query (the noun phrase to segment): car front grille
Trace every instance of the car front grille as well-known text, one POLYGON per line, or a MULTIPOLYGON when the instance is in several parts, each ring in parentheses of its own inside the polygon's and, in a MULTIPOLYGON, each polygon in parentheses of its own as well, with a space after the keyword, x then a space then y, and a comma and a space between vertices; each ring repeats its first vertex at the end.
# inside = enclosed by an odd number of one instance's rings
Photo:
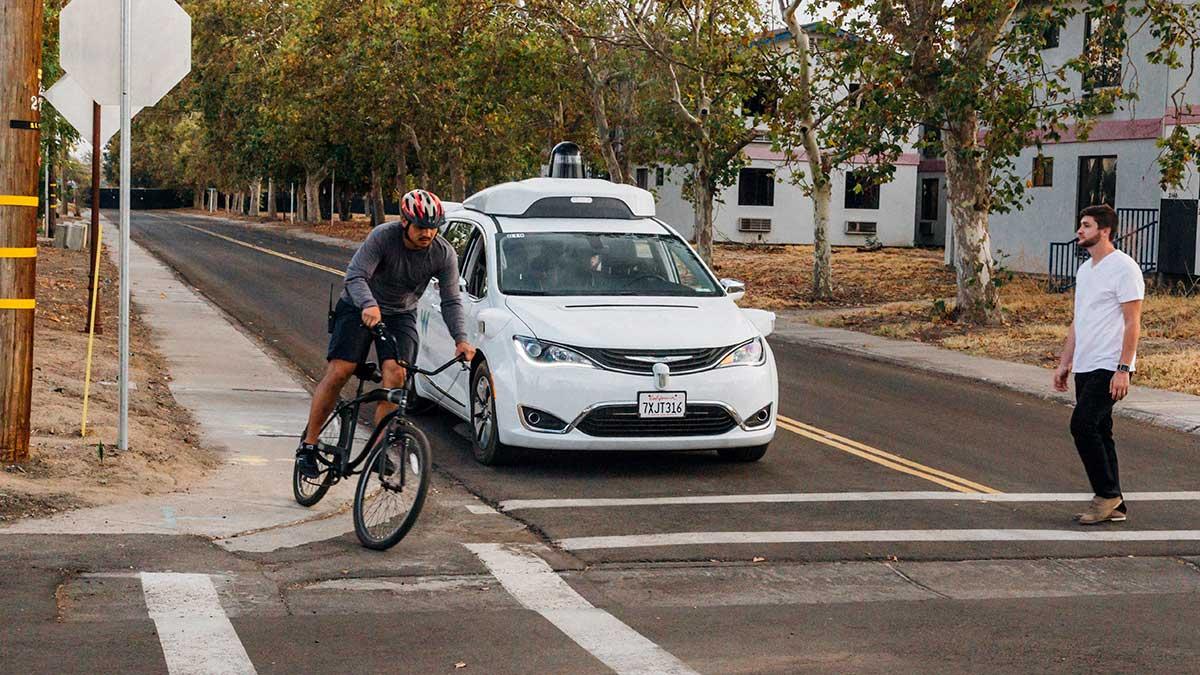
POLYGON ((672 374, 683 374, 705 370, 715 366, 724 355, 730 351, 731 347, 666 350, 631 350, 588 348, 577 348, 604 368, 627 373, 651 375, 656 362, 662 362, 668 365, 672 374))
POLYGON ((637 405, 608 406, 591 411, 577 426, 578 430, 587 435, 598 437, 656 437, 713 436, 723 434, 737 427, 737 422, 726 409, 718 405, 688 404, 684 418, 639 418, 637 405))

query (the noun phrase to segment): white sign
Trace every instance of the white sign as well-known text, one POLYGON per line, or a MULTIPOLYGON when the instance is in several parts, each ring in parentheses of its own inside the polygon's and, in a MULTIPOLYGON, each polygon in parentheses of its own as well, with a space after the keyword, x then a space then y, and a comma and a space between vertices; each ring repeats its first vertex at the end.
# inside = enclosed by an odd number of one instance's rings
MULTIPOLYGON (((131 0, 132 39, 130 105, 134 108, 153 106, 189 72, 191 67, 191 18, 174 0, 131 0)), ((62 11, 60 18, 60 62, 63 67, 93 99, 105 106, 119 106, 121 102, 121 0, 72 0, 62 11)))
MULTIPOLYGON (((70 75, 65 75, 44 93, 45 99, 80 133, 82 140, 89 144, 92 144, 93 100, 70 75)), ((101 122, 100 143, 102 149, 112 137, 120 130, 120 106, 101 106, 101 122)), ((132 109, 132 115, 136 115, 142 108, 138 107, 132 109)))

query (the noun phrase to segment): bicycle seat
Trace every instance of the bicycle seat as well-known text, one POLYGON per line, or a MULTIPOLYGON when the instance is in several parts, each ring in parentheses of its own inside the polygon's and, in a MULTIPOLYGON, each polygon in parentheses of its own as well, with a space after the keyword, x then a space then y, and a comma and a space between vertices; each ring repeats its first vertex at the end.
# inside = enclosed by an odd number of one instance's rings
POLYGON ((359 379, 379 384, 382 380, 382 375, 376 363, 372 362, 364 362, 357 365, 354 374, 359 379))

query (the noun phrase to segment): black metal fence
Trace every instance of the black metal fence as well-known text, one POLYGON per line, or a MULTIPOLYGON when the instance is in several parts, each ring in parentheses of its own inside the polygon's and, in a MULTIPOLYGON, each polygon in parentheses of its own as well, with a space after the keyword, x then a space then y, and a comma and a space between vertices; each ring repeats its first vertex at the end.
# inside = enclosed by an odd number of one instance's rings
MULTIPOLYGON (((1145 273, 1154 272, 1158 267, 1159 210, 1154 208, 1145 209, 1123 208, 1118 210, 1118 224, 1113 242, 1116 247, 1132 257, 1145 273)), ((1048 289, 1053 292, 1064 292, 1074 286, 1076 274, 1081 262, 1088 259, 1088 253, 1073 240, 1063 242, 1050 243, 1048 277, 1048 289)))

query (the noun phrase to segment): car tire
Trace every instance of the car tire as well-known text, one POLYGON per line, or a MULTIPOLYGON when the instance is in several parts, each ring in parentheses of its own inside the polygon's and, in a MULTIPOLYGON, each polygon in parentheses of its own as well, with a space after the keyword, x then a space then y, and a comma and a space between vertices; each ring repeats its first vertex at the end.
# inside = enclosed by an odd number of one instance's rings
POLYGON ((472 374, 470 399, 472 442, 472 450, 476 461, 486 466, 495 466, 504 464, 512 459, 512 449, 500 442, 499 437, 494 384, 487 361, 482 361, 472 374))
POLYGON ((720 458, 728 461, 737 462, 754 462, 759 460, 766 454, 769 444, 763 444, 763 445, 733 448, 722 448, 717 451, 720 458))

